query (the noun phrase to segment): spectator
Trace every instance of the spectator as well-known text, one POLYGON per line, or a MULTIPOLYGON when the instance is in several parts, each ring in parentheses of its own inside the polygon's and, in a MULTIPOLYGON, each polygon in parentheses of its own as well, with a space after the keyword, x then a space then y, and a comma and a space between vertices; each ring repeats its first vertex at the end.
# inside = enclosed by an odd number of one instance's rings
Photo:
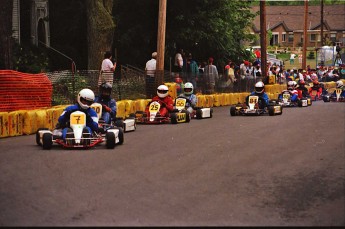
POLYGON ((294 64, 294 60, 296 55, 297 54, 291 53, 290 58, 290 65, 294 64))
POLYGON ((174 72, 177 73, 181 73, 183 69, 183 65, 184 53, 183 49, 179 49, 175 55, 174 66, 174 72))
POLYGON ((187 58, 186 63, 184 70, 185 72, 185 81, 188 82, 192 83, 194 88, 197 88, 197 79, 199 74, 199 70, 198 65, 194 59, 193 61, 192 55, 193 54, 189 53, 187 58))
POLYGON ((98 82, 98 86, 100 86, 102 83, 107 82, 111 84, 112 86, 113 82, 114 72, 116 68, 116 62, 114 62, 114 65, 111 59, 112 59, 112 55, 110 51, 106 51, 104 55, 104 58, 101 65, 101 69, 98 82))
POLYGON ((151 98, 153 96, 154 92, 154 90, 152 90, 155 86, 155 82, 156 64, 157 52, 153 52, 151 56, 153 57, 148 61, 147 61, 145 69, 146 71, 146 94, 147 98, 151 98))
POLYGON ((208 65, 205 66, 204 76, 204 80, 206 85, 206 89, 205 93, 208 94, 213 94, 214 92, 216 79, 218 78, 218 71, 216 66, 212 64, 214 60, 211 56, 208 61, 208 65))

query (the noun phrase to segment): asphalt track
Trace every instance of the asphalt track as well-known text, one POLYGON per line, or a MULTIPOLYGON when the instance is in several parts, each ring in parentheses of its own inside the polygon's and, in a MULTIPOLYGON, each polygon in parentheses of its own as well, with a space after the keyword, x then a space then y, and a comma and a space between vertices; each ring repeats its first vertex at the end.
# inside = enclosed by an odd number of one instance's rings
POLYGON ((284 108, 282 116, 238 117, 229 117, 229 107, 215 107, 213 119, 193 120, 189 123, 174 125, 140 125, 135 132, 125 133, 125 143, 108 151, 103 144, 91 150, 65 150, 57 146, 48 152, 35 144, 35 135, 4 138, 0 139, 0 226, 345 226, 345 166, 344 159, 345 125, 345 103, 325 103, 319 100, 310 107, 302 108, 284 108))

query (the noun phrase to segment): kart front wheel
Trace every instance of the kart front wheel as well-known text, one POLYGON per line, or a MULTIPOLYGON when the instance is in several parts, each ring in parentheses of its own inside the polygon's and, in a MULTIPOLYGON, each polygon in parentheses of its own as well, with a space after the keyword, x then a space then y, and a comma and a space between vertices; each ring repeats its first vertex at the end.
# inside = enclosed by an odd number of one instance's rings
POLYGON ((42 146, 42 144, 40 140, 40 136, 39 132, 42 130, 48 130, 48 128, 39 128, 36 133, 36 144, 40 146, 42 146))
POLYGON ((232 116, 236 116, 236 107, 232 106, 230 108, 230 115, 232 116))
POLYGON ((124 132, 123 128, 118 128, 119 130, 118 136, 119 140, 119 143, 117 144, 122 145, 124 142, 124 132))
POLYGON ((198 119, 202 119, 202 111, 203 110, 199 109, 197 110, 196 111, 196 118, 198 119))
POLYGON ((114 149, 116 143, 115 142, 115 134, 112 132, 107 132, 106 135, 106 148, 109 149, 114 149))
POLYGON ((268 109, 269 116, 274 116, 275 115, 275 111, 274 106, 269 106, 268 109))
POLYGON ((177 117, 176 113, 172 113, 170 114, 171 124, 177 124, 177 117))
POLYGON ((42 143, 43 149, 48 150, 50 150, 52 147, 53 142, 52 140, 53 138, 51 133, 44 133, 42 137, 42 143))

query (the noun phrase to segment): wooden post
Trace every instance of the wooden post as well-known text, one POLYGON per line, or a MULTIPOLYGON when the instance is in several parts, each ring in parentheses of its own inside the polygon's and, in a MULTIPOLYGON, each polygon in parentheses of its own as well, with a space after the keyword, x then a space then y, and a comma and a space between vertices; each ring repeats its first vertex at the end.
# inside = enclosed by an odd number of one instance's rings
POLYGON ((156 74, 156 83, 159 85, 163 83, 164 83, 164 64, 165 46, 165 42, 166 22, 166 12, 167 0, 159 0, 159 10, 158 25, 157 46, 157 53, 156 74))
POLYGON ((260 36, 261 54, 261 68, 263 80, 264 83, 267 78, 267 43, 266 39, 267 41, 266 35, 267 37, 266 20, 266 16, 265 1, 263 0, 264 1, 260 1, 260 36))
POLYGON ((302 63, 302 69, 305 70, 306 70, 306 61, 307 45, 307 41, 308 37, 307 32, 308 12, 308 0, 305 0, 304 2, 305 7, 304 16, 304 29, 303 42, 302 63))

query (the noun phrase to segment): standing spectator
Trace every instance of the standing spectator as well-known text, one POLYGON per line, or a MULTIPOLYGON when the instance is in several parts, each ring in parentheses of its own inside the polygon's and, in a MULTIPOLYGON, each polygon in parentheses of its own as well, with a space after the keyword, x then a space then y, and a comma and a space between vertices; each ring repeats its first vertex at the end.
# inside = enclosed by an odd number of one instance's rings
POLYGON ((228 76, 229 78, 227 86, 229 88, 230 92, 233 92, 234 87, 234 83, 235 84, 237 80, 235 76, 235 65, 232 61, 230 64, 230 66, 228 70, 228 76))
POLYGON ((294 64, 294 60, 296 55, 297 54, 291 53, 290 58, 290 65, 294 64))
POLYGON ((197 88, 197 80, 199 72, 198 64, 197 64, 195 60, 193 60, 192 55, 193 54, 189 53, 187 59, 184 70, 185 72, 185 82, 190 82, 193 84, 193 88, 197 88))
POLYGON ((299 54, 298 57, 299 64, 301 64, 302 63, 303 55, 301 54, 299 54))
POLYGON ((216 78, 218 78, 218 71, 216 66, 212 64, 214 60, 211 56, 208 61, 208 65, 205 66, 204 75, 206 86, 206 94, 212 94, 214 93, 215 85, 216 78))
POLYGON ((111 85, 113 84, 114 72, 116 68, 116 63, 115 61, 113 65, 112 58, 112 54, 110 51, 106 51, 104 55, 104 58, 101 65, 101 69, 98 81, 98 85, 99 87, 102 83, 107 82, 111 84, 111 85))
POLYGON ((340 79, 345 79, 345 64, 343 64, 339 67, 341 67, 339 70, 339 75, 340 79))
POLYGON ((175 73, 179 73, 182 72, 183 68, 183 65, 184 53, 183 49, 179 49, 175 55, 174 66, 175 69, 174 70, 175 73))
POLYGON ((343 64, 342 61, 340 53, 337 53, 336 56, 334 64, 334 66, 338 67, 342 65, 343 64))
POLYGON ((155 93, 155 80, 156 64, 157 52, 153 52, 151 56, 153 57, 148 61, 147 61, 145 69, 146 71, 146 94, 147 98, 152 98, 154 93, 155 93))

